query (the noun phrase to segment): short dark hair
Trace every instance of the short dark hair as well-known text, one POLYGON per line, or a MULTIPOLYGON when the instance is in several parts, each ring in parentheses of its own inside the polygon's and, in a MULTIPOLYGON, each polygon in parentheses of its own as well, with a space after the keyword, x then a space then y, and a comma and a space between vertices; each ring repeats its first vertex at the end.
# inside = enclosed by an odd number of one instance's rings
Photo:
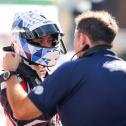
POLYGON ((118 31, 118 26, 116 21, 108 12, 104 11, 87 11, 85 12, 80 15, 75 19, 77 28, 77 30, 81 32, 86 34, 90 39, 93 45, 94 44, 98 42, 98 41, 102 41, 108 44, 111 44, 115 37, 118 31))

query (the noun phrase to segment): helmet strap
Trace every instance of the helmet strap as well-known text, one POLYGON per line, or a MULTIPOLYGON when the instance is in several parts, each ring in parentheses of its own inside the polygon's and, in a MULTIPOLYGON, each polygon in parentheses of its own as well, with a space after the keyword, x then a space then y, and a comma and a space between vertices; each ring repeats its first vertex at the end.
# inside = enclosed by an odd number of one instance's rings
POLYGON ((63 41, 61 37, 60 41, 63 49, 61 49, 61 53, 66 54, 67 52, 67 50, 63 41))
POLYGON ((5 46, 7 47, 3 47, 3 51, 8 52, 14 52, 14 48, 11 46, 5 46))

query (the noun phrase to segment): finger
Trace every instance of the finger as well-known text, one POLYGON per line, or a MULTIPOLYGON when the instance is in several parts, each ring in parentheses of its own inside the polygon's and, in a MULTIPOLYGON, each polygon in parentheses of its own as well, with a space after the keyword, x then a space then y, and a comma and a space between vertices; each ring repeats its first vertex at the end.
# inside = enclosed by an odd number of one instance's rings
POLYGON ((19 54, 15 53, 14 55, 16 59, 19 59, 20 58, 19 54))
POLYGON ((3 56, 3 57, 7 57, 11 55, 14 55, 14 52, 5 52, 3 56))

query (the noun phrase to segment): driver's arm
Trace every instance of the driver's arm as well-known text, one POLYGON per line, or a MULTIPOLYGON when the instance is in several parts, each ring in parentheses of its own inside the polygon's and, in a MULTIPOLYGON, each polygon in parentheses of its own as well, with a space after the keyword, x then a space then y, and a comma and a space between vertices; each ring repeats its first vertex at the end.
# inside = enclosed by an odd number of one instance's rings
MULTIPOLYGON (((24 91, 19 82, 19 81, 15 75, 13 75, 9 78, 10 79, 6 81, 7 85, 7 96, 11 107, 15 117, 20 120, 28 120, 38 116, 41 114, 42 114, 37 108, 31 101, 28 97, 26 92, 24 91)), ((3 58, 3 70, 8 71, 16 71, 16 70, 18 67, 20 59, 19 55, 14 53, 5 53, 5 54, 3 58)))
POLYGON ((13 74, 11 78, 10 76, 10 79, 6 82, 7 84, 7 96, 13 112, 15 117, 16 118, 20 120, 28 120, 36 117, 41 115, 43 113, 41 112, 37 109, 37 108, 31 101, 28 97, 26 92, 23 89, 19 83, 17 77, 14 75, 13 74))

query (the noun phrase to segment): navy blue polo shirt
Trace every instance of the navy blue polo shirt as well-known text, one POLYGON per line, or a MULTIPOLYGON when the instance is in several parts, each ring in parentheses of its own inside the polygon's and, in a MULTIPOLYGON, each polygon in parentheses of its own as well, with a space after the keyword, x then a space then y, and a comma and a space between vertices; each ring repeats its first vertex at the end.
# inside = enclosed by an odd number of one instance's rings
POLYGON ((119 58, 109 49, 102 47, 100 47, 90 55, 84 57, 71 62, 68 62, 59 67, 52 75, 47 77, 43 83, 39 86, 33 89, 28 95, 31 100, 36 106, 39 110, 43 112, 45 116, 51 117, 57 112, 59 113, 63 126, 122 126, 126 125, 126 62, 119 58), (81 84, 81 87, 70 96, 71 92, 75 89, 76 86, 81 84))

